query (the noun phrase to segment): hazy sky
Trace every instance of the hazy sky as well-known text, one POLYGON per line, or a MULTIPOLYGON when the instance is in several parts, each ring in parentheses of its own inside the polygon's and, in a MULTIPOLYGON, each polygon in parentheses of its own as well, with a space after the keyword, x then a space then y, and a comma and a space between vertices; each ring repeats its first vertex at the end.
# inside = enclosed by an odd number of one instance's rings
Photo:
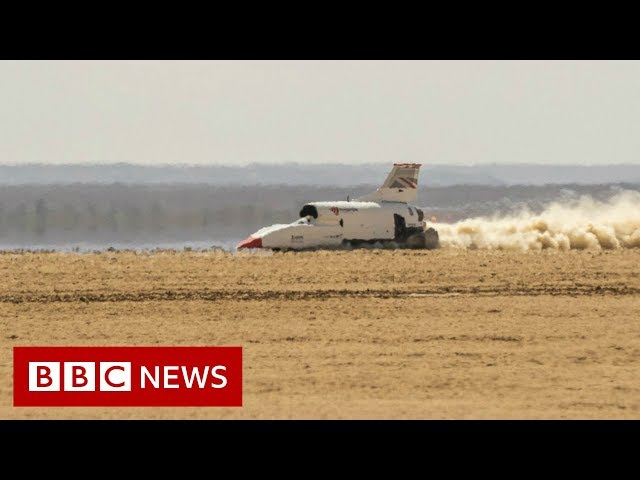
POLYGON ((0 164, 51 163, 228 164, 289 162, 310 163, 420 162, 424 164, 529 163, 576 164, 640 163, 640 62, 634 61, 125 61, 0 61, 0 164))

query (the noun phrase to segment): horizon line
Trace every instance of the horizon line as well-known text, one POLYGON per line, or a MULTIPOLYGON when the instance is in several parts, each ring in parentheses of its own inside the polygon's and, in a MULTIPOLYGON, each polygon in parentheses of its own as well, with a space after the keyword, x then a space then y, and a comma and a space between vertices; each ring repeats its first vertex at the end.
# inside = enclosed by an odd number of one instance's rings
MULTIPOLYGON (((210 164, 198 163, 161 163, 153 164, 130 162, 93 162, 81 163, 77 162, 63 163, 32 162, 26 163, 0 163, 0 167, 83 167, 128 166, 158 168, 174 167, 191 168, 213 167, 234 168, 245 168, 259 166, 301 166, 305 167, 324 166, 345 166, 354 167, 372 165, 387 166, 398 161, 353 163, 343 162, 316 162, 307 164, 297 162, 288 161, 284 162, 254 162, 240 165, 222 164, 214 163, 210 164)), ((559 167, 603 167, 626 166, 640 166, 640 161, 636 163, 596 163, 584 164, 562 163, 534 163, 530 162, 520 163, 495 162, 479 163, 455 163, 451 164, 439 163, 422 163, 422 167, 426 168, 433 167, 476 167, 499 166, 519 167, 526 166, 559 167)))

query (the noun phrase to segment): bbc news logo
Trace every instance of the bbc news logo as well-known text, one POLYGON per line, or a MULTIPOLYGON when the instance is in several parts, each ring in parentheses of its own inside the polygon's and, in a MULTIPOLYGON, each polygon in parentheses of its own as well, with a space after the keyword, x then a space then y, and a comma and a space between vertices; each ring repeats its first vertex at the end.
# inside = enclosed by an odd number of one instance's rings
MULTIPOLYGON (((62 390, 69 391, 131 391, 131 362, 99 362, 99 387, 96 389, 96 362, 64 362, 64 385, 62 390)), ((181 369, 185 388, 193 388, 196 383, 199 388, 206 388, 208 374, 217 379, 219 383, 211 382, 209 386, 213 388, 224 388, 227 384, 227 379, 219 371, 226 371, 226 367, 221 365, 210 368, 206 364, 202 369, 193 366, 190 370, 183 366, 168 366, 164 365, 162 374, 159 366, 155 366, 153 374, 143 365, 140 370, 141 376, 140 389, 151 387, 156 388, 180 388, 177 371, 181 369), (163 377, 163 386, 159 387, 163 377)), ((29 391, 61 391, 61 385, 60 362, 29 362, 29 391)))
POLYGON ((14 406, 242 406, 242 347, 14 347, 14 406))

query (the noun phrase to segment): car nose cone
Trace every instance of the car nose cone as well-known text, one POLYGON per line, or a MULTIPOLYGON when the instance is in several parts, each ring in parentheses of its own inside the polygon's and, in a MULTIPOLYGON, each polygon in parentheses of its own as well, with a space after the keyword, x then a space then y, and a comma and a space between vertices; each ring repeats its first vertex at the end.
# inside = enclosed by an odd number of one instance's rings
POLYGON ((263 248, 262 243, 262 239, 260 238, 248 237, 248 238, 238 244, 237 249, 263 248))

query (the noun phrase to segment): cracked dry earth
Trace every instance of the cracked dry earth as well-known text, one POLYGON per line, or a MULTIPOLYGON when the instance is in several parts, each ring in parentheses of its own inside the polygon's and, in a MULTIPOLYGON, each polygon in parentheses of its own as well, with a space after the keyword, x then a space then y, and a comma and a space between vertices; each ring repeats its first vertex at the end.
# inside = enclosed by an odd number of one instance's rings
POLYGON ((372 250, 261 254, 202 252, 2 253, 0 262, 0 419, 385 419, 605 419, 640 418, 640 250, 520 252, 442 249, 434 251, 372 250), (243 346, 244 396, 242 408, 13 408, 12 403, 12 346, 49 346, 174 345, 243 346))

